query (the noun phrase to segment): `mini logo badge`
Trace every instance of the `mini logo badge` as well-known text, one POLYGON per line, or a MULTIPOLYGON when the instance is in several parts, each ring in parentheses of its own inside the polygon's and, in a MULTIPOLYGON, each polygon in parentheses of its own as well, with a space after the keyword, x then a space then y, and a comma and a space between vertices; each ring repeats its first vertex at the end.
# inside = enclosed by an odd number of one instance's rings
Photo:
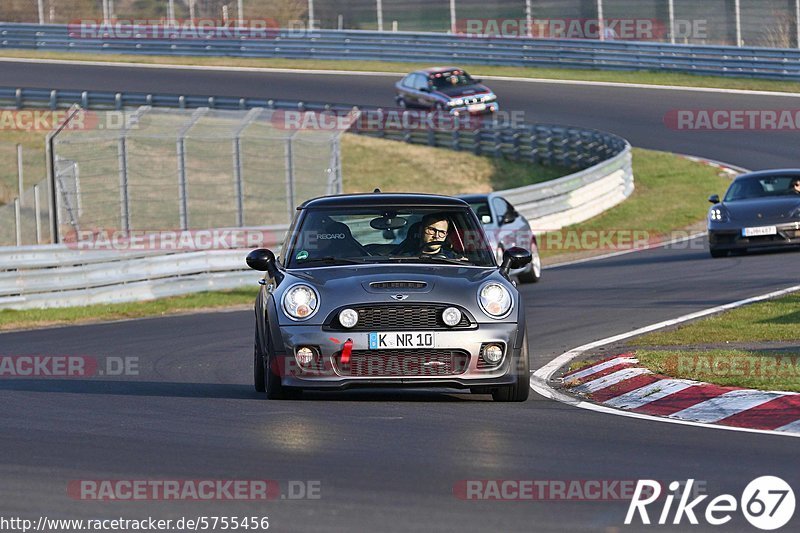
POLYGON ((400 301, 404 300, 408 298, 408 295, 404 294, 393 294, 395 295, 391 295, 391 298, 395 300, 400 301))

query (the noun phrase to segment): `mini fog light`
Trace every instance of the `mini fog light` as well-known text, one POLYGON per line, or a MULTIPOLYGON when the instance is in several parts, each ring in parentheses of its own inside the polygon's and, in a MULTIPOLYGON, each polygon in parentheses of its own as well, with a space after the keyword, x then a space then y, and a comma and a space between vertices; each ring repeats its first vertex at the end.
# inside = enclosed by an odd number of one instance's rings
POLYGON ((491 344, 486 346, 483 353, 483 357, 488 363, 495 364, 499 362, 503 355, 503 350, 499 345, 491 344))
POLYGON ((354 327, 357 323, 359 317, 357 312, 352 309, 348 308, 341 311, 339 315, 339 321, 342 326, 346 328, 350 328, 354 327))
POLYGON ((314 356, 314 352, 311 348, 307 347, 302 347, 297 350, 296 355, 296 359, 299 364, 304 366, 310 364, 313 360, 314 356))
POLYGON ((442 319, 445 324, 451 327, 457 325, 461 321, 462 315, 461 311, 454 307, 448 307, 443 311, 442 315, 442 319))

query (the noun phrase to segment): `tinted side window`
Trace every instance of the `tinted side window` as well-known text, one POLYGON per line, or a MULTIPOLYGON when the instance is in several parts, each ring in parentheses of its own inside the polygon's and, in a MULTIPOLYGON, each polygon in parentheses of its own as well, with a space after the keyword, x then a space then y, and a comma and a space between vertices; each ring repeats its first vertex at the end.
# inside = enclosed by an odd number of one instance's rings
POLYGON ((416 78, 415 88, 419 90, 428 87, 427 79, 426 76, 417 73, 416 78))
POLYGON ((501 220, 508 210, 508 205, 506 201, 501 198, 494 198, 492 202, 493 208, 495 212, 495 216, 497 217, 498 221, 501 220))
POLYGON ((402 86, 410 88, 414 88, 415 79, 415 75, 413 74, 409 74, 402 80, 401 84, 402 86))

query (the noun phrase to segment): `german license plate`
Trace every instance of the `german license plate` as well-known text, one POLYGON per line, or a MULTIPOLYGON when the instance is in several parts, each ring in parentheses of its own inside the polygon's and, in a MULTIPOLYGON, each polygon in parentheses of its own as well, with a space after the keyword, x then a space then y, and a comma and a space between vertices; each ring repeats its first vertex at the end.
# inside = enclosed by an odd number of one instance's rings
POLYGON ((478 104, 473 104, 468 106, 468 111, 472 112, 476 112, 483 111, 487 108, 485 103, 480 103, 478 104))
POLYGON ((750 227, 742 229, 742 236, 746 237, 772 235, 777 235, 777 230, 776 226, 764 226, 762 227, 750 227))
POLYGON ((369 347, 371 350, 392 349, 435 348, 435 333, 431 332, 371 332, 369 335, 369 347))

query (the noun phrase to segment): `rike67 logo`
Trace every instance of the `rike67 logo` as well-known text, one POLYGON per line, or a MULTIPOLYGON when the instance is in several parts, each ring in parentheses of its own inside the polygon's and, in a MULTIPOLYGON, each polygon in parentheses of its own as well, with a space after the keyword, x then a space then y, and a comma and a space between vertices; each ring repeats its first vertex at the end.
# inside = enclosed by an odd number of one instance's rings
POLYGON ((761 530, 775 530, 787 524, 792 518, 795 508, 795 496, 791 486, 782 479, 774 476, 762 476, 750 482, 744 490, 739 501, 731 494, 722 494, 704 503, 709 495, 698 495, 691 499, 694 480, 690 479, 683 483, 676 481, 671 482, 668 487, 670 492, 665 497, 661 507, 662 485, 656 480, 638 480, 624 523, 630 525, 638 518, 642 524, 651 525, 651 515, 648 512, 648 506, 660 501, 651 507, 650 511, 657 511, 660 506, 660 513, 652 517, 658 525, 680 525, 684 519, 690 524, 695 525, 699 524, 698 516, 705 519, 706 523, 716 526, 725 524, 731 521, 738 509, 751 525, 761 530), (673 505, 677 498, 678 502, 673 511, 673 505), (701 511, 703 502, 706 510, 701 511), (680 488, 685 485, 684 489, 679 493, 680 488))

